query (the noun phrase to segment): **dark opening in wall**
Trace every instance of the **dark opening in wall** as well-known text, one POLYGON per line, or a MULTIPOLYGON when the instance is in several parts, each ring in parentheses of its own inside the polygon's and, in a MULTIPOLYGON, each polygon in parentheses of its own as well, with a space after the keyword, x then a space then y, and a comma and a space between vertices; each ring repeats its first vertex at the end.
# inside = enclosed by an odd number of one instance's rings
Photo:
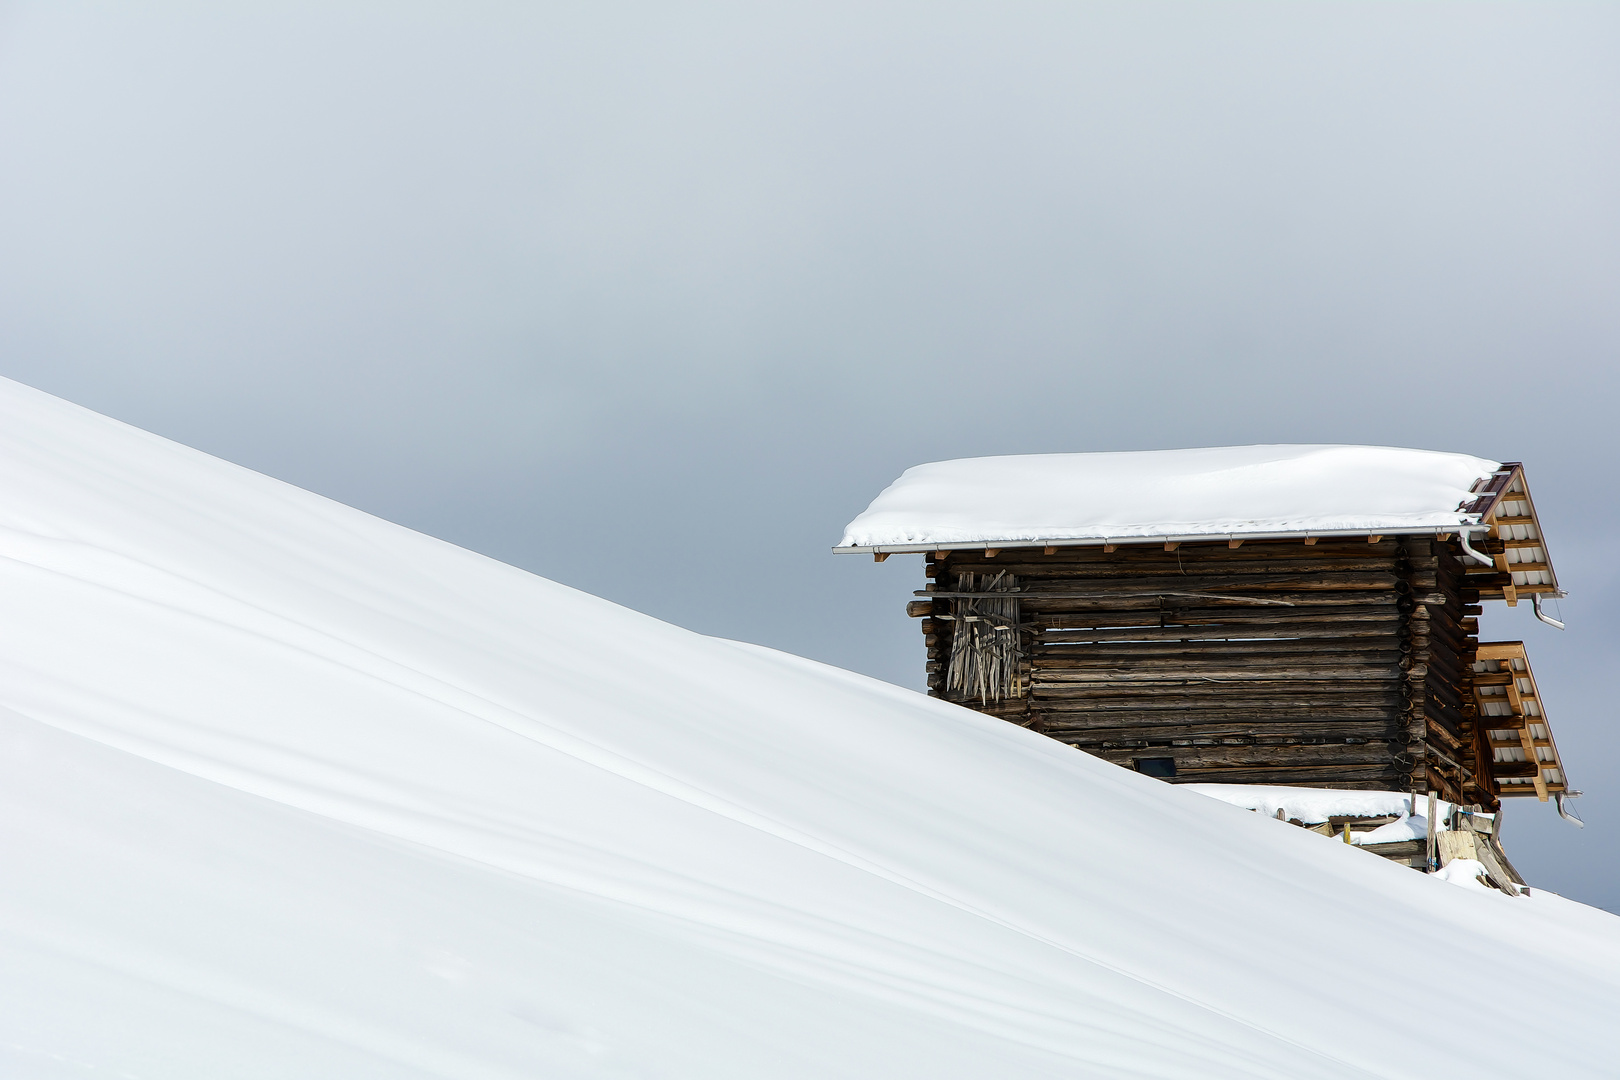
POLYGON ((1176 771, 1175 758, 1165 757, 1158 758, 1137 758, 1134 763, 1137 771, 1146 775, 1163 778, 1175 777, 1176 771))

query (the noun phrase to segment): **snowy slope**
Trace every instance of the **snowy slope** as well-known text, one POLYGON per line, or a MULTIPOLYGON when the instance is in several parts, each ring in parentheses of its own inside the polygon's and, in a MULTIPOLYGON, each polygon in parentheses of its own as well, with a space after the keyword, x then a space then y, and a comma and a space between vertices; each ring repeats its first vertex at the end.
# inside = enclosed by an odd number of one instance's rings
POLYGON ((11 383, 0 385, 0 1076, 29 1078, 1008 1077, 1387 1078, 1456 1075, 1460 1052, 1431 1030, 1467 1031, 1473 1009, 1453 994, 1413 994, 1413 978, 1462 971, 1492 1017, 1514 1016, 1514 1038, 1463 1042, 1470 1076, 1612 1076, 1605 1039, 1620 999, 1620 919, 1542 893, 1521 902, 1431 879, 1280 823, 1116 768, 997 720, 790 656, 689 633, 302 492, 11 383))
POLYGON ((921 545, 1174 537, 1183 538, 1450 530, 1478 518, 1458 512, 1476 480, 1490 476, 1499 463, 1469 455, 1387 447, 1342 445, 1259 445, 1175 450, 1003 456, 933 462, 908 469, 847 526, 839 548, 910 547, 921 545))

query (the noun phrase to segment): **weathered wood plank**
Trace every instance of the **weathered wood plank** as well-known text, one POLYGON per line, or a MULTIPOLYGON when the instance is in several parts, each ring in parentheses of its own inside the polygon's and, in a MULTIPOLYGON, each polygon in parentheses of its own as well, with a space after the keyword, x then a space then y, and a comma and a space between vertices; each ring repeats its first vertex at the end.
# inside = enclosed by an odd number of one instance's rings
MULTIPOLYGON (((1324 625, 1319 622, 1230 622, 1210 624, 1150 625, 1128 626, 1117 625, 1120 620, 1109 620, 1113 625, 1086 627, 1072 625, 1081 620, 1065 619, 1064 626, 1045 629, 1042 636, 1046 644, 1121 642, 1297 640, 1337 640, 1378 639, 1393 643, 1397 640, 1398 622, 1387 619, 1360 621, 1354 624, 1324 625)), ((1034 620, 1036 627, 1040 629, 1040 620, 1034 620)))

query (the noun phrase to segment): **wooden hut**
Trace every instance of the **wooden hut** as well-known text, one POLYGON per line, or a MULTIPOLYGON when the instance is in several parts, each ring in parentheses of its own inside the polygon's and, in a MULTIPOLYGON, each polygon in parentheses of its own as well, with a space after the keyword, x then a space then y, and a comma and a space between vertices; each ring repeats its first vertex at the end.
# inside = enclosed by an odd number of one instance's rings
POLYGON ((1545 623, 1542 599, 1561 596, 1521 464, 1437 452, 1355 446, 1261 446, 1172 451, 998 457, 933 463, 909 470, 849 526, 837 552, 924 555, 926 583, 907 610, 922 621, 929 693, 1020 724, 1108 760, 1175 782, 1199 781, 1434 793, 1449 802, 1495 810, 1508 795, 1562 799, 1569 788, 1522 642, 1479 642, 1478 617, 1486 600, 1530 605, 1545 623))

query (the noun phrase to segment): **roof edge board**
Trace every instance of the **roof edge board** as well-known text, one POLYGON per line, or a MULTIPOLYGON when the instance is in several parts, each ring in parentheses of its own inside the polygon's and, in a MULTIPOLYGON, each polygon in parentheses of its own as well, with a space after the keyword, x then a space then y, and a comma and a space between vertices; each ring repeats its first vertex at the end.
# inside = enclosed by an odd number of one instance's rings
POLYGON ((1444 527, 1407 527, 1343 530, 1304 530, 1260 533, 1244 532, 1153 535, 1149 536, 1015 539, 876 545, 832 546, 832 553, 865 554, 878 553, 897 554, 955 550, 968 551, 994 548, 1002 550, 1043 547, 1100 547, 1105 545, 1130 546, 1151 544, 1244 541, 1365 538, 1370 535, 1389 536, 1446 536, 1460 531, 1483 532, 1489 529, 1488 525, 1476 522, 1444 527))
POLYGON ((1506 501, 1516 479, 1522 489, 1522 498, 1511 501, 1523 501, 1529 508, 1529 516, 1543 553, 1547 576, 1552 579, 1550 586, 1516 586, 1518 592, 1551 592, 1555 595, 1563 595, 1546 541, 1546 533, 1540 522, 1522 462, 1504 462, 1496 476, 1506 475, 1485 506, 1479 508, 1479 500, 1464 512, 1477 513, 1479 520, 1488 525, 1492 536, 1498 536, 1500 531, 1494 520, 1502 503, 1506 501))

